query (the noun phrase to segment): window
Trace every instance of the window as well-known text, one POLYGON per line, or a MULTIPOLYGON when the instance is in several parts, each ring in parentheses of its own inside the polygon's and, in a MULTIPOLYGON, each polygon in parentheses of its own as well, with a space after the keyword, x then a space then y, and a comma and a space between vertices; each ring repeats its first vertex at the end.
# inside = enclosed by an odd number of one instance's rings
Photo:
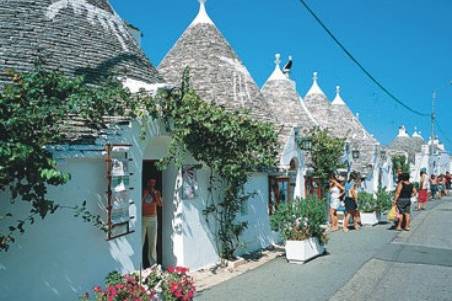
POLYGON ((129 156, 129 150, 131 145, 116 145, 108 144, 106 147, 106 156, 105 160, 106 164, 107 190, 107 240, 114 239, 134 232, 131 222, 135 217, 130 214, 130 206, 134 204, 130 197, 129 192, 134 187, 130 187, 130 176, 134 175, 130 171, 129 164, 132 160, 129 156))

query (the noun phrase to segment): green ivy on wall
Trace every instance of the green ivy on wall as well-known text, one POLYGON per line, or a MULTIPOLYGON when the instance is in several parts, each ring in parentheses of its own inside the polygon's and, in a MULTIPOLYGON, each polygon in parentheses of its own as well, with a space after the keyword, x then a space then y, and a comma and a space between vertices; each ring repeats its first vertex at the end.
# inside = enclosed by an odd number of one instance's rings
MULTIPOLYGON (((248 116, 248 112, 233 112, 201 100, 188 85, 188 69, 184 74, 180 98, 162 89, 154 98, 144 93, 133 94, 122 86, 120 82, 112 78, 97 86, 87 85, 82 77, 70 78, 57 71, 47 71, 38 66, 34 71, 27 73, 8 72, 12 82, 0 92, 0 190, 10 190, 13 202, 20 199, 29 203, 31 207, 29 216, 19 219, 10 213, 0 216, 0 220, 15 224, 8 227, 9 232, 0 234, 0 250, 7 250, 10 244, 14 242, 14 232, 23 232, 25 223, 33 224, 35 216, 43 218, 62 207, 54 200, 47 199, 47 185, 62 185, 70 181, 70 175, 59 170, 55 161, 46 146, 66 142, 65 121, 71 116, 79 116, 85 119, 88 126, 96 130, 105 127, 103 116, 119 116, 131 118, 161 118, 171 133, 169 155, 160 162, 163 169, 170 161, 180 166, 188 152, 198 161, 208 165, 221 180, 210 182, 224 190, 221 199, 205 209, 205 214, 214 214, 219 225, 217 235, 220 242, 221 257, 232 258, 241 234, 247 223, 237 221, 237 214, 250 195, 245 194, 243 188, 250 172, 262 170, 276 166, 277 150, 277 136, 271 124, 255 121, 248 116)), ((74 214, 102 228, 101 218, 88 212, 85 201, 81 206, 65 207, 74 210, 74 214)))

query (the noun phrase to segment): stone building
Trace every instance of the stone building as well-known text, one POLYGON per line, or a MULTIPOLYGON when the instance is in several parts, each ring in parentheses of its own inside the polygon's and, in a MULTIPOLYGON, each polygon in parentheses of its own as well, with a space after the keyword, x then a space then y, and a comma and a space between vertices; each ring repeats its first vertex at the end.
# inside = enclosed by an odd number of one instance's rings
MULTIPOLYGON (((88 211, 110 221, 108 234, 75 218, 71 210, 61 210, 42 221, 37 221, 0 259, 0 284, 1 298, 8 300, 76 300, 84 292, 89 290, 114 269, 124 273, 135 271, 148 264, 142 255, 145 239, 142 235, 142 193, 147 179, 154 178, 162 195, 163 207, 158 214, 157 262, 165 267, 171 265, 182 265, 194 270, 215 265, 220 261, 215 230, 208 224, 202 210, 208 206, 210 169, 204 166, 200 169, 193 168, 198 164, 188 153, 180 170, 173 164, 163 171, 158 170, 155 163, 167 155, 171 138, 158 120, 130 120, 117 116, 112 118, 108 128, 100 132, 91 130, 80 117, 72 117, 68 119, 67 143, 51 147, 60 169, 73 175, 70 181, 62 187, 50 187, 49 198, 64 206, 73 206, 86 200, 88 211), (27 283, 27 290, 23 290, 23 283, 27 283)), ((133 36, 138 37, 115 12, 107 0, 52 0, 24 1, 2 1, 0 8, 0 20, 2 31, 0 35, 0 74, 10 67, 22 72, 33 69, 33 60, 43 57, 43 67, 52 70, 58 69, 70 76, 84 75, 88 82, 95 84, 110 75, 118 76, 133 93, 145 89, 151 93, 167 85, 140 48, 133 36)), ((172 53, 165 59, 160 68, 171 84, 179 84, 186 62, 196 57, 200 68, 207 68, 206 73, 192 65, 192 85, 204 99, 232 108, 251 108, 255 118, 270 120, 263 97, 253 80, 232 49, 207 16, 203 1, 200 13, 176 46, 174 53, 182 56, 172 62, 172 53), (195 48, 185 47, 195 43, 195 48)), ((268 175, 263 173, 255 173, 246 185, 245 191, 258 192, 238 218, 250 224, 242 238, 243 243, 241 253, 269 246, 273 241, 267 211, 268 189, 268 175)), ((18 200, 13 207, 6 201, 0 203, 0 216, 11 211, 18 218, 29 215, 27 204, 18 200)), ((0 200, 11 200, 9 193, 1 191, 0 200)), ((7 84, 7 77, 1 76, 2 85, 7 84)))
MULTIPOLYGON (((248 110, 251 117, 258 120, 276 123, 269 111, 267 103, 254 80, 232 47, 206 12, 205 1, 200 1, 199 12, 166 55, 158 67, 158 71, 168 83, 176 86, 180 84, 184 70, 188 67, 190 71, 190 87, 205 101, 219 105, 233 111, 244 109, 248 110)), ((265 247, 274 242, 269 222, 268 209, 269 189, 268 174, 263 172, 256 172, 251 175, 246 188, 248 192, 255 192, 256 196, 248 201, 241 219, 248 221, 248 227, 240 238, 244 246, 238 253, 247 252, 265 247)), ((202 213, 206 206, 205 200, 200 200, 196 202, 183 203, 187 211, 197 213, 190 224, 190 235, 184 235, 184 244, 188 245, 184 252, 184 257, 195 269, 215 264, 220 260, 213 232, 206 223, 202 213)))
POLYGON ((438 138, 425 141, 420 132, 418 132, 416 128, 411 136, 408 133, 404 125, 400 125, 398 134, 388 146, 388 151, 392 156, 397 155, 402 155, 406 157, 410 166, 410 176, 413 181, 418 182, 420 178, 420 171, 425 170, 429 174, 445 174, 449 169, 449 155, 443 144, 440 142, 438 138))
POLYGON ((283 73, 280 66, 280 55, 276 53, 275 69, 262 87, 261 92, 268 103, 268 107, 271 111, 274 118, 281 127, 279 134, 280 151, 279 160, 280 171, 272 174, 270 178, 271 188, 271 196, 270 205, 274 205, 280 202, 290 201, 296 197, 305 197, 305 181, 304 176, 306 172, 305 155, 301 150, 299 144, 301 138, 307 134, 309 130, 318 125, 317 121, 313 117, 307 109, 298 93, 296 89, 296 83, 289 78, 289 73, 283 73), (276 196, 281 195, 281 191, 283 191, 284 200, 276 199, 276 196))

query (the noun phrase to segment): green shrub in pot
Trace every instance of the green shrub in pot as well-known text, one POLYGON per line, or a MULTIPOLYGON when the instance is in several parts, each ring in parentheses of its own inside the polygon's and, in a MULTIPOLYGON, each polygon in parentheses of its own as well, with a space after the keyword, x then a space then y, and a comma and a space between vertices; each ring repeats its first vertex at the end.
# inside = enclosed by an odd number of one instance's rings
POLYGON ((373 194, 365 192, 360 192, 358 195, 358 208, 361 212, 368 213, 374 212, 377 211, 378 206, 377 201, 373 194))
POLYGON ((387 192, 385 188, 380 188, 377 193, 376 196, 377 204, 377 208, 376 208, 378 212, 383 212, 387 211, 392 208, 392 203, 393 197, 392 193, 388 192, 387 192))
POLYGON ((271 225, 273 230, 279 231, 285 240, 297 240, 299 241, 311 238, 317 238, 321 244, 327 244, 327 236, 324 227, 321 226, 325 224, 326 218, 326 202, 315 197, 309 197, 305 199, 299 198, 289 203, 280 205, 271 217, 271 225))

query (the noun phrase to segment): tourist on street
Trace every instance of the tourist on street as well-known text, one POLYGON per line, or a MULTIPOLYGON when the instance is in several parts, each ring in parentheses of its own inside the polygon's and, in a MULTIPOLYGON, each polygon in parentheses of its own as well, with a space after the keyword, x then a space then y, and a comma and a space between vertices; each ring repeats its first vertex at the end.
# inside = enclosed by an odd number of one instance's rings
POLYGON ((440 194, 441 197, 446 196, 447 196, 446 181, 446 176, 443 174, 441 174, 438 181, 440 194))
POLYGON ((426 173, 424 170, 420 172, 420 179, 419 186, 418 199, 417 210, 425 210, 426 205, 428 198, 428 178, 426 173))
POLYGON ((447 171, 446 174, 446 189, 448 190, 452 189, 451 188, 452 177, 449 171, 447 171))
POLYGON ((430 178, 430 182, 431 198, 432 200, 436 199, 437 195, 437 178, 433 173, 430 178))
POLYGON ((404 173, 402 176, 402 181, 398 185, 396 191, 395 198, 392 205, 396 205, 399 213, 401 216, 398 221, 398 224, 396 230, 401 232, 402 228, 402 222, 405 225, 404 230, 409 231, 410 229, 410 215, 411 197, 416 194, 416 190, 414 186, 410 181, 410 177, 408 173, 404 173))
POLYGON ((338 181, 334 175, 331 175, 329 181, 330 205, 329 207, 330 219, 331 231, 337 231, 338 229, 338 222, 337 211, 340 206, 340 200, 342 192, 343 192, 344 188, 338 181))
POLYGON ((357 211, 357 197, 358 191, 357 193, 356 181, 357 177, 356 173, 352 172, 349 177, 348 181, 344 187, 345 201, 345 205, 346 213, 344 218, 343 227, 344 232, 348 232, 349 223, 349 219, 353 216, 355 230, 359 230, 360 227, 358 223, 358 219, 356 215, 357 211))
POLYGON ((449 171, 447 171, 446 174, 446 188, 447 190, 451 190, 452 189, 451 185, 452 187, 452 177, 449 171))
POLYGON ((144 247, 145 239, 147 236, 148 244, 148 249, 146 253, 147 255, 149 265, 153 265, 157 263, 157 253, 156 249, 158 228, 157 207, 162 207, 161 194, 156 188, 156 179, 148 179, 146 187, 143 194, 142 205, 142 222, 143 226, 142 233, 142 247, 144 247))

